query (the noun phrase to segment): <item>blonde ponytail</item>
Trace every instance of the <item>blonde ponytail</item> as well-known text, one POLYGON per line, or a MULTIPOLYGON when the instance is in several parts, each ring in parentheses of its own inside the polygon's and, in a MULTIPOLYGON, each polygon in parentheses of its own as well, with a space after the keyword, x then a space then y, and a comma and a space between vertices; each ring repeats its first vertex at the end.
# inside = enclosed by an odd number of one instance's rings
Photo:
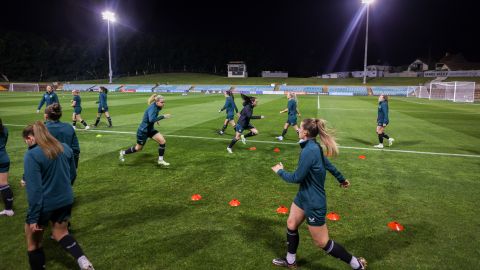
POLYGON ((326 126, 326 121, 322 119, 315 119, 316 124, 318 129, 318 134, 320 138, 320 139, 325 146, 327 150, 327 156, 331 156, 338 155, 339 152, 337 143, 336 142, 335 137, 334 137, 326 126))
POLYGON ((148 105, 152 104, 152 103, 157 101, 160 100, 164 99, 164 97, 160 95, 156 94, 152 94, 154 95, 150 96, 147 102, 148 105))
POLYGON ((29 136, 34 136, 36 144, 38 144, 48 159, 54 159, 60 154, 64 151, 63 145, 55 138, 51 135, 45 125, 40 121, 36 121, 35 123, 26 127, 23 131, 23 138, 27 138, 29 136))

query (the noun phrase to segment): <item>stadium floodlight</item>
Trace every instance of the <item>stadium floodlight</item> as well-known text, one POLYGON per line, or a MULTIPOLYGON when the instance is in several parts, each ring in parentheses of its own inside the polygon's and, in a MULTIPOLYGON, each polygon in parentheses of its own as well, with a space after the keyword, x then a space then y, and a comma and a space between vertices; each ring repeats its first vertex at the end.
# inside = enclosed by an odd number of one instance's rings
POLYGON ((367 18, 366 19, 366 30, 365 45, 364 64, 363 85, 364 84, 366 84, 367 68, 367 61, 368 43, 368 37, 369 19, 369 9, 370 5, 375 1, 373 0, 361 0, 361 3, 365 5, 366 5, 367 18))
POLYGON ((109 82, 111 85, 112 81, 112 77, 113 75, 111 61, 111 54, 110 35, 110 23, 112 23, 116 22, 116 20, 115 13, 114 13, 110 11, 105 11, 103 12, 102 13, 102 18, 107 21, 107 27, 108 43, 108 47, 109 67, 109 82))

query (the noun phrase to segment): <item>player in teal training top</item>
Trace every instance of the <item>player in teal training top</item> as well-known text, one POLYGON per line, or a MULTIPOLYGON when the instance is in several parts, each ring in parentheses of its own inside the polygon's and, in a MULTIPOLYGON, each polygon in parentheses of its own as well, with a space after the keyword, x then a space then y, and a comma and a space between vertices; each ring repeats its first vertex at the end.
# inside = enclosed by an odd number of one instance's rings
POLYGON ((14 216, 13 205, 13 193, 8 183, 8 176, 10 165, 10 161, 9 156, 6 150, 6 146, 8 139, 8 129, 4 126, 1 117, 0 120, 0 192, 5 206, 4 210, 0 211, 0 216, 14 216))
POLYGON ((225 110, 226 110, 226 115, 227 115, 222 128, 219 132, 220 135, 223 135, 228 124, 232 124, 231 125, 235 130, 235 124, 234 117, 235 113, 238 113, 238 109, 234 101, 234 98, 232 90, 226 90, 224 96, 225 94, 226 100, 224 105, 219 111, 219 113, 225 110))
POLYGON ((72 124, 75 129, 77 121, 80 121, 84 126, 87 131, 89 128, 88 124, 82 119, 81 114, 82 109, 81 104, 81 98, 79 95, 79 90, 72 90, 73 98, 71 105, 73 107, 74 111, 72 117, 72 124))
POLYGON ((45 269, 45 256, 42 246, 43 233, 51 222, 53 239, 59 243, 61 247, 73 256, 82 270, 94 270, 93 266, 87 258, 79 244, 66 228, 70 218, 74 199, 71 184, 77 176, 74 162, 73 151, 68 145, 61 143, 50 134, 42 122, 38 121, 23 130, 23 138, 29 148, 24 157, 24 175, 28 205, 27 215, 25 223, 25 233, 27 241, 28 259, 31 269, 45 269))
POLYGON ((164 160, 164 156, 166 145, 166 141, 163 135, 154 129, 154 124, 163 119, 167 119, 171 117, 171 114, 160 115, 159 117, 158 113, 163 109, 165 101, 164 97, 160 95, 154 94, 148 99, 149 106, 145 112, 141 123, 137 131, 137 141, 136 145, 129 148, 125 150, 121 150, 119 158, 121 162, 125 162, 125 155, 134 153, 142 150, 148 138, 152 138, 159 144, 158 153, 159 154, 158 161, 158 165, 168 166, 171 164, 164 160))
POLYGON ((37 108, 37 111, 35 112, 39 113, 41 108, 42 108, 43 104, 47 104, 45 105, 48 106, 54 103, 59 103, 59 100, 57 95, 53 90, 53 89, 49 84, 46 88, 46 91, 42 97, 42 98, 37 108))
POLYGON ((388 146, 392 145, 394 141, 394 139, 390 137, 386 134, 384 133, 386 127, 389 123, 389 115, 388 96, 383 94, 379 96, 378 101, 377 127, 376 130, 377 136, 378 134, 379 143, 378 145, 374 145, 375 148, 380 148, 380 149, 384 148, 384 143, 383 145, 384 138, 388 140, 388 146))
POLYGON ((99 100, 96 102, 100 105, 98 105, 97 117, 95 123, 92 127, 97 127, 100 120, 101 115, 104 113, 108 121, 108 127, 112 127, 112 121, 109 113, 109 109, 108 105, 107 100, 108 89, 102 86, 100 88, 99 96, 99 100))
POLYGON ((298 133, 297 116, 301 116, 297 106, 298 105, 296 95, 294 92, 290 92, 286 95, 288 99, 287 108, 279 112, 282 113, 288 112, 288 117, 286 123, 284 124, 284 128, 281 136, 275 137, 279 140, 282 141, 288 130, 289 126, 293 126, 296 132, 298 133))
POLYGON ((277 258, 272 261, 274 265, 291 268, 297 268, 296 253, 299 243, 299 235, 298 228, 305 219, 310 233, 316 245, 324 249, 326 253, 349 264, 354 269, 366 269, 367 261, 363 258, 357 258, 353 256, 348 252, 338 243, 330 239, 325 219, 327 207, 324 184, 327 170, 335 177, 342 187, 347 188, 350 184, 328 159, 324 154, 321 146, 316 142, 315 138, 319 136, 321 141, 325 146, 327 150, 327 156, 338 155, 338 148, 334 138, 328 132, 326 128, 326 122, 321 119, 306 119, 302 121, 299 131, 300 145, 302 149, 300 155, 296 171, 291 173, 284 170, 283 165, 280 163, 271 168, 276 173, 288 183, 296 183, 300 185, 299 190, 292 204, 287 222, 287 247, 288 251, 286 257, 281 258, 277 258))

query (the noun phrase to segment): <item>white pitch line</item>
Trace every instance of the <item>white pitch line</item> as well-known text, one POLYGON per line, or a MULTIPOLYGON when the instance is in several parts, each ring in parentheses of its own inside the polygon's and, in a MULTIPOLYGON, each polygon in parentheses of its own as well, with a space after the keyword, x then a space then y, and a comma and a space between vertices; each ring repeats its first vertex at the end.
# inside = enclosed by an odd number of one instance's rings
MULTIPOLYGON (((386 149, 382 149, 359 147, 343 146, 339 146, 339 148, 348 149, 358 150, 373 151, 380 151, 400 153, 406 153, 427 155, 448 156, 459 157, 463 157, 480 158, 480 155, 466 154, 445 153, 437 152, 430 152, 420 151, 406 150, 386 149)), ((183 138, 196 139, 213 140, 222 141, 231 141, 231 139, 227 138, 202 137, 200 136, 178 135, 172 134, 164 134, 165 137, 183 138)), ((123 134, 127 134, 136 135, 136 132, 120 131, 90 129, 89 131, 82 129, 78 129, 75 131, 92 132, 102 133, 123 134)), ((248 142, 271 144, 296 145, 299 143, 280 142, 270 141, 248 140, 248 142)), ((3 124, 7 126, 23 127, 26 125, 3 124)))

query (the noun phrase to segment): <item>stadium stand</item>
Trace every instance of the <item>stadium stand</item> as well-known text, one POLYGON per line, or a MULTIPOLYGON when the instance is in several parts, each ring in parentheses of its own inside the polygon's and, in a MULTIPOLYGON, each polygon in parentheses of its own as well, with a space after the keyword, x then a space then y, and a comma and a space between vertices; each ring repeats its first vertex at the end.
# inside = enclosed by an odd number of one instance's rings
POLYGON ((89 91, 95 87, 95 84, 64 84, 63 86, 63 90, 66 91, 71 91, 75 90, 84 91, 89 91))
POLYGON ((279 89, 281 91, 303 92, 315 93, 320 92, 320 93, 323 92, 323 87, 321 86, 289 86, 281 85, 279 89))
POLYGON ((195 87, 194 85, 194 90, 199 91, 225 91, 230 89, 232 87, 229 85, 196 85, 195 87))
POLYGON ((270 91, 274 91, 274 87, 270 86, 266 86, 250 85, 242 85, 240 86, 234 86, 234 89, 238 92, 255 92, 270 91))
POLYGON ((380 86, 372 86, 371 88, 373 95, 377 96, 383 94, 385 94, 391 96, 407 96, 407 92, 408 93, 410 88, 407 86, 394 86, 390 87, 380 86))
POLYGON ((154 93, 155 92, 183 92, 188 91, 191 87, 191 85, 159 85, 153 88, 154 93))
POLYGON ((367 88, 363 86, 329 86, 328 91, 329 95, 342 96, 367 96, 368 94, 367 88))
POLYGON ((101 86, 105 87, 106 88, 110 91, 120 91, 120 89, 124 86, 120 84, 103 84, 105 85, 95 85, 93 88, 94 91, 99 91, 100 87, 101 86))

